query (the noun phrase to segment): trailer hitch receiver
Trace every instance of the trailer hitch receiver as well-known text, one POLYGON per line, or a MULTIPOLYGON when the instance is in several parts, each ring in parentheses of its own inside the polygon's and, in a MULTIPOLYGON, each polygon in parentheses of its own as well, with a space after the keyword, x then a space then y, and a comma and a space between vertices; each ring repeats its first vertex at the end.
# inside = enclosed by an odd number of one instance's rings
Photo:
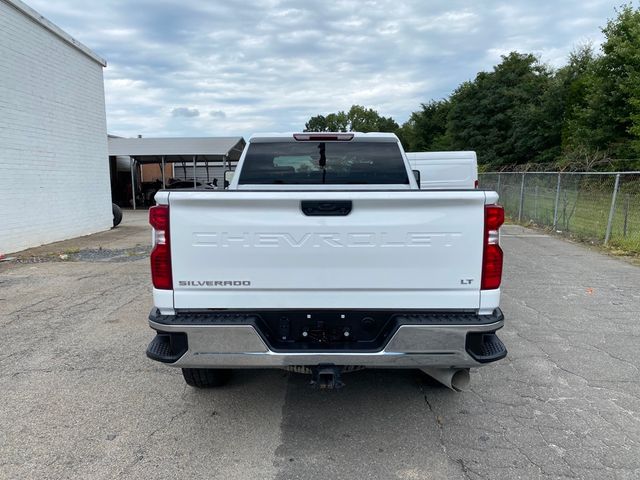
POLYGON ((325 390, 336 390, 342 388, 344 384, 341 379, 342 367, 333 365, 320 365, 311 368, 312 376, 311 384, 313 387, 325 390))

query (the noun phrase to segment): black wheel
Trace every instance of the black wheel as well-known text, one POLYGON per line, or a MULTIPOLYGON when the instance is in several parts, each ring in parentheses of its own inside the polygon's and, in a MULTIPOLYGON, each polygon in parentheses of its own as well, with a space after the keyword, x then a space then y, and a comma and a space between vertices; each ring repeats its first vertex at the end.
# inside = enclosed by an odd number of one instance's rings
POLYGON ((230 378, 231 374, 230 370, 224 369, 214 369, 192 368, 183 368, 182 371, 185 382, 192 387, 201 388, 219 387, 227 383, 230 378))
POLYGON ((115 204, 112 203, 113 222, 113 226, 114 228, 118 226, 121 223, 122 219, 122 212, 119 206, 115 204))

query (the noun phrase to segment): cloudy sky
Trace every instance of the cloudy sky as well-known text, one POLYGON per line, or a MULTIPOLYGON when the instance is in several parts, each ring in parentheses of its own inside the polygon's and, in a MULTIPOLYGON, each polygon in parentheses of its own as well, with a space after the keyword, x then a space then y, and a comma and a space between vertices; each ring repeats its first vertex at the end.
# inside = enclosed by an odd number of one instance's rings
POLYGON ((460 83, 493 66, 508 51, 533 52, 553 67, 563 65, 569 52, 578 44, 592 42, 597 46, 603 39, 599 28, 615 15, 614 2, 595 0, 532 0, 436 1, 404 0, 315 1, 259 0, 242 2, 190 0, 105 0, 96 3, 83 0, 25 0, 31 6, 106 59, 105 82, 109 133, 126 136, 191 136, 248 135, 253 132, 301 130, 309 116, 348 109, 353 103, 371 107, 401 123, 424 101, 445 97, 460 83))

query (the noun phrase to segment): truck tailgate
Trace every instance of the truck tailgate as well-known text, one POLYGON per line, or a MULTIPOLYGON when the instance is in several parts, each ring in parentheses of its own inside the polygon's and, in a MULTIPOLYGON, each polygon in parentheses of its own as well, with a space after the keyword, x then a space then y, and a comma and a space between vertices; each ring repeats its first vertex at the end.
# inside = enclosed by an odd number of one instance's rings
POLYGON ((484 191, 269 191, 169 192, 170 232, 175 309, 225 308, 242 309, 332 308, 343 309, 479 309, 485 196, 484 191), (302 201, 352 201, 351 213, 343 216, 306 216, 300 207, 302 201))

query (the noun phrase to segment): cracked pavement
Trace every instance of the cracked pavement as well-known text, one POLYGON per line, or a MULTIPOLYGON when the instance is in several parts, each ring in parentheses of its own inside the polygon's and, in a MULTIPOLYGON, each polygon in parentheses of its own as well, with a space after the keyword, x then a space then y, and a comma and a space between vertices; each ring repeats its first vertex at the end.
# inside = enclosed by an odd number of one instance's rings
MULTIPOLYGON (((502 306, 507 322, 499 334, 509 349, 508 359, 473 371, 470 392, 453 393, 414 371, 368 370, 345 375, 346 388, 336 393, 309 389, 307 376, 274 370, 239 371, 227 387, 203 392, 185 386, 179 371, 147 360, 143 352, 153 335, 145 320, 151 305, 147 259, 133 256, 125 261, 110 261, 109 255, 76 255, 74 261, 0 263, 0 478, 169 478, 282 479, 369 478, 425 479, 640 478, 640 382, 638 352, 640 332, 640 268, 584 247, 515 226, 506 226, 503 237, 506 259, 502 306)), ((25 252, 42 257, 72 249, 105 249, 137 251, 149 241, 145 212, 126 212, 122 228, 25 252)))

